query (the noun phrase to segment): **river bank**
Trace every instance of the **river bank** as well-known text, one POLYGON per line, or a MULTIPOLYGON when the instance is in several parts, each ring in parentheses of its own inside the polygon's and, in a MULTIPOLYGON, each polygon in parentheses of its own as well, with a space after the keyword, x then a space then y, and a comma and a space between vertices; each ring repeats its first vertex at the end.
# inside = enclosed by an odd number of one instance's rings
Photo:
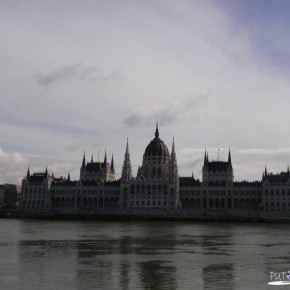
POLYGON ((44 219, 75 220, 111 220, 116 221, 121 220, 126 221, 124 220, 133 221, 133 220, 140 221, 180 221, 215 222, 238 222, 261 223, 290 223, 290 218, 277 218, 245 216, 214 216, 206 215, 200 216, 194 215, 183 215, 179 213, 175 215, 159 215, 153 214, 151 215, 123 213, 119 213, 117 212, 108 214, 108 213, 89 212, 75 213, 64 213, 45 211, 37 211, 33 212, 21 211, 17 209, 2 209, 0 212, 0 218, 40 219, 44 219))

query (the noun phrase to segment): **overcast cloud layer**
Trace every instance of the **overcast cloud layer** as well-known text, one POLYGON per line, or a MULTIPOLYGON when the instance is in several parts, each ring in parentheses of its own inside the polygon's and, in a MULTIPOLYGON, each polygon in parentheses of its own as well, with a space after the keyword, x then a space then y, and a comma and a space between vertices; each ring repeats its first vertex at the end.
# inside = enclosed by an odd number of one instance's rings
POLYGON ((290 18, 290 2, 286 0, 199 1, 47 1, 0 1, 0 100, 1 104, 0 127, 0 183, 20 183, 29 165, 31 172, 44 171, 46 166, 57 175, 66 175, 70 170, 72 178, 78 179, 84 149, 88 160, 94 153, 94 159, 103 159, 105 150, 110 158, 113 152, 118 176, 120 176, 127 136, 129 142, 134 174, 141 163, 144 150, 154 135, 155 123, 158 119, 160 135, 170 149, 174 135, 180 175, 200 178, 204 151, 207 147, 210 160, 225 160, 230 147, 236 180, 259 180, 266 163, 269 171, 278 172, 285 170, 290 162, 289 110, 290 106, 290 18))

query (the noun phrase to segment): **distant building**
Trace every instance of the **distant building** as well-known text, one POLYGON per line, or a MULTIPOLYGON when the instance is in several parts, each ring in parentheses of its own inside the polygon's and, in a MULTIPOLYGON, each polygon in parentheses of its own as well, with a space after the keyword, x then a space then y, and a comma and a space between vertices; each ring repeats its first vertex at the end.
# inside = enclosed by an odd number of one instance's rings
POLYGON ((261 207, 263 208, 263 215, 273 217, 277 216, 284 217, 289 217, 290 209, 290 177, 289 166, 287 170, 288 171, 277 174, 268 173, 266 167, 263 175, 262 180, 263 187, 262 188, 262 203, 261 207))
POLYGON ((155 136, 149 143, 144 151, 142 164, 138 169, 137 175, 133 177, 128 140, 126 146, 121 178, 116 181, 113 155, 110 164, 105 153, 103 162, 95 162, 92 157, 90 162, 86 162, 86 157, 84 153, 80 169, 80 180, 72 181, 69 174, 67 178, 57 178, 48 174, 47 170, 43 173, 35 173, 31 175, 29 169, 22 183, 22 195, 20 207, 29 211, 45 209, 60 213, 122 214, 143 215, 163 215, 237 217, 255 217, 290 218, 290 176, 289 169, 276 175, 269 174, 266 169, 260 181, 251 182, 245 181, 235 181, 230 150, 226 161, 209 161, 208 151, 204 155, 204 162, 202 170, 202 182, 192 177, 179 177, 178 168, 174 139, 173 138, 171 153, 159 136, 158 126, 156 125, 155 136))
POLYGON ((208 155, 205 151, 204 162, 202 173, 202 182, 196 180, 192 177, 190 178, 180 177, 180 196, 181 208, 187 211, 188 215, 217 216, 245 216, 249 217, 260 216, 262 209, 261 203, 262 193, 262 182, 249 182, 245 181, 241 182, 234 182, 233 177, 234 179, 230 150, 228 156, 228 161, 209 161, 208 155))
POLYGON ((9 208, 11 209, 16 208, 17 204, 17 186, 13 184, 3 184, 5 185, 0 185, 0 208, 9 208))
POLYGON ((43 173, 34 173, 31 175, 28 167, 26 178, 23 179, 22 184, 22 199, 20 205, 21 208, 26 209, 48 209, 51 207, 50 188, 51 184, 54 179, 54 176, 50 176, 47 170, 43 173))
POLYGON ((17 197, 16 207, 19 207, 20 205, 20 203, 22 199, 22 186, 20 185, 16 185, 17 197))

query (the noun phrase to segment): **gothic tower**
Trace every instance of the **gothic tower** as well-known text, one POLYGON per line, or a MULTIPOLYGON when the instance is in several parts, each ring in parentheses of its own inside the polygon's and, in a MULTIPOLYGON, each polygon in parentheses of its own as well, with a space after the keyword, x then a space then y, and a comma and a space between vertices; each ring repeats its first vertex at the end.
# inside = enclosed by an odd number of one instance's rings
POLYGON ((129 149, 128 140, 127 138, 126 150, 124 160, 122 171, 122 182, 125 182, 131 179, 132 179, 132 170, 130 156, 129 149))

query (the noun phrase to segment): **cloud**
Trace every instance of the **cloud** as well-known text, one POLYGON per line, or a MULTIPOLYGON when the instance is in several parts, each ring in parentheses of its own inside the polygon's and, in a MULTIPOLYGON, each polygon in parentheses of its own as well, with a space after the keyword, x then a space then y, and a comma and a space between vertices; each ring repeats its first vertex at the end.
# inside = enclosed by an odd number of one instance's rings
POLYGON ((26 161, 24 157, 19 153, 18 152, 14 153, 10 153, 4 152, 2 148, 0 146, 0 163, 3 164, 11 164, 13 165, 21 163, 25 161, 26 161))
POLYGON ((106 76, 96 78, 95 81, 114 81, 122 79, 124 77, 117 71, 113 71, 107 75, 104 75, 106 76))
POLYGON ((95 66, 88 67, 84 67, 81 63, 77 63, 70 66, 63 66, 57 69, 46 74, 42 75, 41 74, 37 76, 37 81, 39 85, 45 85, 43 86, 49 85, 69 79, 77 79, 81 80, 85 79, 86 80, 92 76, 95 72, 99 70, 99 68, 95 66))
POLYGON ((20 184, 20 180, 23 175, 25 171, 25 167, 27 170, 27 165, 28 161, 27 160, 22 154, 17 152, 13 153, 11 153, 5 152, 0 146, 0 165, 1 163, 0 172, 0 183, 15 183, 20 184))
POLYGON ((176 101, 171 103, 166 106, 157 103, 147 107, 134 107, 130 115, 121 122, 127 125, 127 126, 134 127, 142 126, 152 124, 152 120, 156 119, 163 125, 170 125, 180 121, 193 118, 196 122, 200 122, 203 120, 207 102, 211 96, 210 93, 202 94, 192 99, 191 98, 185 99, 181 101, 176 101))
POLYGON ((119 79, 122 77, 118 71, 113 71, 106 75, 100 75, 101 71, 100 67, 96 66, 85 66, 81 63, 77 63, 69 66, 63 66, 56 69, 46 74, 37 74, 36 79, 38 84, 44 86, 49 86, 53 84, 69 80, 75 81, 76 80, 82 80, 95 82, 102 81, 114 81, 119 79))
MULTIPOLYGON (((289 69, 289 30, 287 9, 281 4, 272 20, 251 1, 201 1, 179 1, 141 1, 137 2, 87 1, 79 5, 78 1, 44 1, 34 6, 19 3, 24 1, 7 1, 1 6, 0 17, 3 21, 0 27, 1 40, 0 53, 1 70, 0 74, 1 114, 0 131, 2 147, 11 152, 20 152, 21 156, 28 159, 32 168, 44 170, 46 164, 53 169, 54 163, 61 175, 66 175, 71 166, 67 162, 81 160, 83 151, 90 152, 107 149, 114 152, 117 170, 121 171, 126 137, 131 141, 132 166, 137 166, 147 142, 152 138, 152 125, 158 118, 163 139, 175 136, 180 173, 189 176, 192 170, 199 175, 204 148, 200 154, 182 155, 184 148, 218 147, 233 146, 232 156, 237 176, 250 177, 260 173, 266 163, 273 169, 284 168, 289 161, 289 152, 274 151, 290 144, 290 135, 285 133, 288 129, 289 119, 288 109, 290 105, 289 75, 288 70, 281 70, 281 62, 289 69), (257 19, 257 13, 264 16, 263 21, 257 19), (67 166, 62 169, 58 165, 62 162, 67 166), (238 9, 235 5, 243 5, 244 9, 238 9), (279 30, 279 23, 284 25, 279 30), (231 11, 225 8, 231 6, 231 11)), ((2 181, 10 180, 4 164, 0 177, 2 181)), ((15 177, 20 168, 19 163, 15 163, 15 170, 10 175, 15 177)), ((25 165, 19 175, 24 175, 28 166, 25 165)))
POLYGON ((276 155, 274 156, 281 155, 290 155, 290 148, 288 147, 284 148, 268 149, 263 148, 243 149, 241 149, 237 150, 237 153, 244 155, 261 155, 265 156, 270 155, 276 155))

